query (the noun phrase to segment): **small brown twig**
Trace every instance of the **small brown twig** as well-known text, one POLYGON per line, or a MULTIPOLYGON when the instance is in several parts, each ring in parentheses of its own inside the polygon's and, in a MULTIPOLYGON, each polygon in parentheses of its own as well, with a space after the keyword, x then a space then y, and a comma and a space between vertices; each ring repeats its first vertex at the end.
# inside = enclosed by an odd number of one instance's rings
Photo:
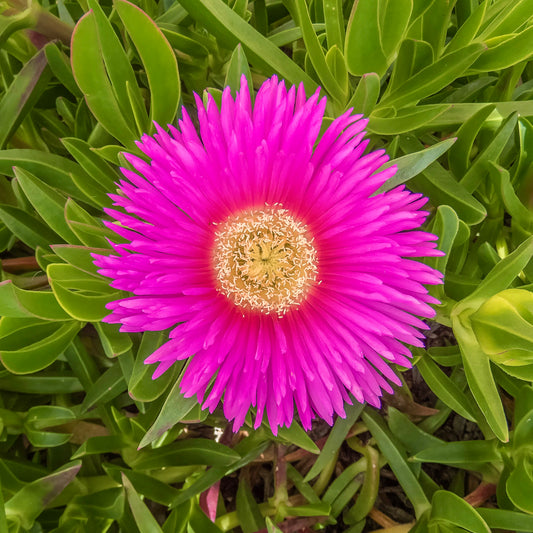
POLYGON ((382 512, 374 507, 369 512, 368 516, 378 524, 384 528, 389 528, 394 527, 400 525, 399 523, 393 520, 382 512))

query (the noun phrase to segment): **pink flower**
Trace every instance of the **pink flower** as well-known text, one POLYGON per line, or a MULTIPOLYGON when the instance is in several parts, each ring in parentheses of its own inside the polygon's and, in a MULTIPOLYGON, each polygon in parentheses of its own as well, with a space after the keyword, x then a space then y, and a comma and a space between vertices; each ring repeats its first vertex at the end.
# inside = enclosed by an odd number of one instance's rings
POLYGON ((180 387, 187 398, 194 395, 212 412, 222 400, 225 415, 239 429, 251 407, 256 409, 255 426, 260 426, 265 410, 272 431, 293 421, 295 408, 305 429, 316 415, 332 424, 334 412, 345 417, 344 404, 352 399, 379 407, 382 390, 393 392, 388 382, 401 383, 388 363, 410 367, 408 344, 421 347, 426 324, 417 317, 433 317, 432 299, 423 284, 440 284, 442 275, 414 258, 441 254, 435 248, 436 236, 419 230, 429 213, 419 210, 428 200, 401 187, 375 195, 378 188, 396 172, 394 167, 377 172, 387 157, 382 149, 363 155, 369 140, 363 140, 367 121, 348 112, 333 121, 319 140, 326 100, 317 93, 307 99, 303 87, 287 89, 275 76, 260 86, 253 107, 245 78, 234 100, 228 87, 224 92, 220 111, 211 96, 206 107, 197 96, 199 134, 185 109, 177 129, 169 125, 170 134, 159 127, 155 136, 144 135, 138 145, 150 162, 128 154, 127 158, 137 172, 122 169, 125 179, 120 182, 120 195, 111 195, 118 209, 105 211, 118 222, 107 224, 129 243, 113 245, 116 255, 94 257, 100 273, 113 279, 111 285, 134 295, 111 303, 107 322, 122 324, 121 331, 132 332, 172 329, 167 342, 146 359, 146 363, 158 363, 155 379, 179 360, 189 359, 180 387))

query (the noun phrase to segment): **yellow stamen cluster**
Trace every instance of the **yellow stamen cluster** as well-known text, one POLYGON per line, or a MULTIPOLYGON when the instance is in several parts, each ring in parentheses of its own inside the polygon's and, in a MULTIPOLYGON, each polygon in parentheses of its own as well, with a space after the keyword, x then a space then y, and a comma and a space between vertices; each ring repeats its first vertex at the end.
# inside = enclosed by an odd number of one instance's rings
POLYGON ((231 217, 219 226, 215 235, 214 264, 220 291, 241 308, 268 313, 284 314, 292 307, 298 306, 305 298, 309 288, 315 282, 317 274, 317 252, 304 224, 294 219, 284 208, 267 206, 263 209, 255 209, 243 212, 231 217))

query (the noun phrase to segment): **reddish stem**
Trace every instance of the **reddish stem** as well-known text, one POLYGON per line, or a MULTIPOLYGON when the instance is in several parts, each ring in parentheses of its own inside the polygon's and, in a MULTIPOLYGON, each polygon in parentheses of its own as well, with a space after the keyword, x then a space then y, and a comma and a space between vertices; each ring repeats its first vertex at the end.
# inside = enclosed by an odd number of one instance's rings
POLYGON ((474 507, 479 507, 489 499, 496 493, 496 484, 490 483, 485 483, 481 482, 475 490, 468 494, 464 499, 465 501, 474 507))
POLYGON ((284 455, 287 447, 281 445, 277 445, 277 451, 274 464, 274 471, 275 489, 286 488, 287 478, 287 465, 286 460, 284 455))
POLYGON ((2 269, 6 272, 14 273, 23 271, 24 272, 28 271, 39 270, 40 268, 39 264, 34 256, 25 257, 4 259, 1 260, 1 265, 2 269))

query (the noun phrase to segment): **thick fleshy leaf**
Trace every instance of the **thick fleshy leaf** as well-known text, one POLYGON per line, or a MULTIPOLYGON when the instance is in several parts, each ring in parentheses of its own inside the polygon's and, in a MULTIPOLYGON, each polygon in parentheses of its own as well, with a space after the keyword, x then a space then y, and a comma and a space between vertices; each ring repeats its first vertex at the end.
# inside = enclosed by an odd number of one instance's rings
POLYGON ((170 391, 156 420, 147 432, 139 444, 139 448, 142 448, 156 440, 186 416, 198 402, 195 397, 189 398, 184 397, 179 388, 179 379, 170 391))
POLYGON ((126 491, 128 502, 135 518, 135 521, 140 533, 163 533, 158 523, 135 490, 128 478, 123 474, 122 480, 126 491))
POLYGON ((424 380, 441 401, 465 418, 472 421, 476 422, 476 415, 469 399, 455 383, 451 380, 446 375, 428 356, 419 359, 417 366, 424 380))
POLYGON ((23 191, 38 213, 48 226, 70 244, 81 244, 81 242, 68 225, 65 219, 64 210, 66 198, 61 194, 29 172, 15 166, 14 171, 23 191))
POLYGON ((52 291, 45 291, 25 290, 17 287, 10 279, 0 283, 0 316, 5 316, 14 318, 33 317, 39 318, 45 320, 71 320, 71 318, 58 303, 52 291))
POLYGON ((466 21, 461 26, 457 32, 447 45, 446 49, 446 53, 450 53, 458 50, 471 43, 476 36, 484 20, 489 4, 489 2, 481 2, 470 14, 466 21))
MULTIPOLYGON (((111 79, 117 80, 117 87, 113 87, 107 71, 102 49, 94 43, 100 43, 98 21, 102 27, 107 28, 106 34, 114 41, 115 34, 110 26, 103 22, 102 18, 97 19, 93 11, 89 11, 77 23, 72 39, 71 58, 73 72, 77 83, 84 95, 89 107, 102 126, 114 137, 127 146, 132 144, 134 139, 138 137, 133 120, 133 115, 130 110, 129 116, 123 114, 123 110, 127 109, 126 98, 129 103, 129 97, 125 91, 126 78, 123 83, 119 77, 119 73, 114 74, 115 70, 111 67, 113 74, 111 79), (119 87, 124 87, 122 101, 116 92, 119 87)), ((112 46, 115 52, 118 47, 112 46)), ((125 64, 121 61, 121 65, 125 64)))
POLYGON ((4 148, 13 134, 46 88, 50 79, 51 75, 47 62, 45 54, 45 50, 40 50, 31 60, 26 63, 17 75, 8 89, 2 96, 0 103, 0 115, 2 119, 0 122, 0 148, 4 148))
POLYGON ((134 460, 135 469, 146 470, 171 466, 199 465, 222 466, 228 466, 240 458, 239 454, 233 450, 221 444, 208 439, 186 439, 156 449, 141 451, 134 460))
MULTIPOLYGON (((482 221, 486 215, 486 210, 484 206, 451 176, 450 172, 436 161, 435 161, 424 170, 410 181, 410 188, 428 195, 436 205, 449 205, 458 214, 459 218, 468 224, 476 224, 482 221)), ((407 154, 423 149, 423 145, 414 136, 408 135, 400 137, 400 147, 407 154)))
MULTIPOLYGON (((172 49, 164 36, 152 20, 141 10, 135 5, 124 0, 115 0, 114 6, 136 48, 145 70, 150 90, 150 121, 154 121, 160 124, 167 124, 174 120, 180 101, 180 82, 176 58, 172 49)), ((153 129, 153 125, 149 125, 143 132, 149 132, 153 129)), ((132 79, 130 86, 136 90, 136 84, 132 79)), ((142 99, 139 104, 143 110, 142 99)))
POLYGON ((35 520, 45 508, 48 502, 52 501, 59 494, 73 481, 81 467, 81 462, 72 462, 65 465, 60 469, 49 475, 27 484, 6 502, 5 506, 5 510, 7 518, 21 524, 24 528, 28 529, 32 528, 35 520))
POLYGON ((471 328, 465 320, 465 316, 452 315, 452 324, 461 352, 466 375, 471 391, 488 423, 497 438, 504 442, 508 442, 508 425, 496 385, 491 371, 489 358, 481 349, 471 328))
POLYGON ((483 518, 492 531, 500 529, 521 532, 530 532, 533 528, 533 516, 518 512, 503 509, 479 508, 478 511, 479 515, 483 518))
POLYGON ((454 465, 458 464, 462 465, 472 463, 497 462, 501 460, 501 455, 498 448, 499 443, 496 439, 486 441, 482 440, 478 441, 444 442, 441 444, 418 452, 413 458, 414 461, 427 462, 432 462, 442 464, 454 465))
POLYGON ((48 266, 47 273, 51 287, 61 307, 75 319, 86 322, 97 322, 109 314, 105 306, 109 302, 120 298, 121 293, 110 288, 106 281, 95 277, 70 265, 56 263, 48 266))
POLYGON ((316 89, 318 85, 277 47, 250 26, 221 0, 183 0, 179 3, 188 11, 193 18, 203 25, 226 45, 229 49, 233 49, 240 42, 252 64, 256 64, 271 73, 278 73, 290 83, 295 84, 303 82, 307 92, 312 94, 316 89))
POLYGON ((424 68, 408 79, 388 95, 382 99, 379 106, 392 106, 398 109, 405 106, 414 104, 423 98, 430 96, 448 85, 458 77, 462 75, 469 66, 478 58, 485 48, 482 44, 475 43, 470 45, 459 51, 451 53, 439 59, 430 65, 424 68))
POLYGON ((69 196, 78 200, 87 201, 90 203, 90 199, 83 193, 79 189, 74 182, 72 176, 76 175, 77 179, 81 180, 85 179, 87 175, 78 164, 67 158, 55 154, 37 150, 29 149, 11 149, 0 151, 0 173, 10 176, 14 176, 13 167, 19 167, 33 174, 50 186, 62 191, 69 196))
POLYGON ((119 364, 115 364, 99 376, 100 377, 88 389, 84 400, 81 406, 81 411, 84 412, 88 410, 96 404, 102 405, 110 401, 126 390, 127 386, 119 364))
POLYGON ((440 490, 435 493, 432 500, 431 520, 442 521, 452 524, 472 533, 491 533, 491 530, 483 519, 472 506, 463 499, 449 491, 440 490))
POLYGON ((78 97, 83 96, 76 83, 72 71, 69 59, 66 54, 62 52, 56 43, 49 43, 44 49, 47 60, 51 70, 58 80, 74 95, 78 97))
POLYGON ((362 411, 363 405, 358 403, 347 408, 347 414, 346 419, 338 418, 319 456, 312 467, 306 475, 305 481, 309 481, 319 474, 326 465, 335 456, 351 428, 355 423, 362 411))
POLYGON ((408 26, 413 6, 412 0, 360 0, 354 3, 348 24, 346 36, 345 51, 348 69, 351 74, 360 76, 366 73, 374 72, 382 77, 393 60, 402 41, 408 26))
POLYGON ((47 249, 50 243, 56 243, 62 240, 58 235, 36 217, 31 215, 26 211, 20 208, 8 205, 0 205, 0 219, 13 234, 30 247, 34 249, 39 246, 47 249))
POLYGON ((319 449, 315 443, 296 420, 288 427, 284 426, 279 428, 277 436, 279 439, 288 443, 295 444, 304 449, 314 454, 319 454, 319 449))
MULTIPOLYGON (((247 59, 241 45, 239 43, 232 54, 228 66, 224 85, 229 86, 232 90, 232 94, 235 95, 235 92, 240 89, 242 76, 244 75, 248 82, 248 87, 253 88, 253 83, 247 59)), ((253 99, 253 94, 250 95, 253 99)))
POLYGON ((380 93, 380 78, 375 72, 362 75, 356 88, 347 106, 349 108, 353 108, 355 113, 361 113, 366 116, 370 115, 376 104, 380 93))
POLYGON ((259 507, 254 497, 246 480, 244 479, 240 481, 236 497, 236 510, 243 533, 254 533, 265 527, 265 521, 261 514, 259 507))
POLYGON ((506 491, 509 498, 514 505, 519 509, 533 515, 533 501, 528 496, 533 489, 533 466, 530 454, 522 454, 519 459, 516 466, 511 473, 506 483, 506 491))
POLYGON ((467 171, 470 165, 470 156, 475 139, 485 121, 494 110, 495 106, 489 104, 482 108, 463 124, 457 132, 457 141, 448 153, 448 158, 451 171, 459 178, 463 176, 467 171))
POLYGON ((393 108, 375 107, 369 118, 368 130, 373 133, 384 135, 396 135, 412 131, 434 120, 449 109, 449 105, 443 104, 434 104, 436 105, 413 106, 406 107, 396 112, 393 108))
POLYGON ((162 376, 156 380, 152 379, 153 369, 150 365, 145 364, 144 360, 163 344, 167 339, 167 334, 164 332, 145 332, 137 353, 133 370, 128 386, 130 394, 134 399, 146 402, 155 400, 164 393, 170 383, 175 380, 178 373, 181 369, 180 365, 176 364, 162 376))
POLYGON ((7 369, 16 374, 26 374, 35 372, 47 367, 56 360, 71 342, 83 325, 76 321, 62 322, 51 322, 28 318, 17 318, 3 317, 0 321, 0 358, 7 369))
POLYGON ((514 113, 509 116, 503 122, 490 143, 477 158, 460 180, 461 185, 471 192, 475 191, 485 176, 485 167, 489 161, 497 161, 517 124, 517 114, 514 113))
POLYGON ((420 151, 407 154, 404 156, 389 161, 381 168, 387 168, 391 166, 396 166, 397 170, 394 176, 385 183, 378 191, 378 193, 390 190, 399 185, 406 182, 423 171, 432 163, 453 146, 456 140, 454 137, 443 141, 425 149, 420 151))
POLYGON ((426 510, 430 508, 430 504, 411 467, 407 462, 407 458, 401 446, 375 413, 371 411, 364 411, 362 417, 376 441, 381 451, 387 460, 391 468, 399 480, 414 507, 417 517, 422 515, 426 510))
POLYGON ((299 24, 302 30, 302 34, 307 50, 308 56, 319 79, 326 92, 335 100, 342 105, 346 102, 348 92, 344 91, 335 74, 328 66, 324 53, 317 37, 313 29, 307 6, 305 0, 295 0, 296 11, 298 15, 299 24))

